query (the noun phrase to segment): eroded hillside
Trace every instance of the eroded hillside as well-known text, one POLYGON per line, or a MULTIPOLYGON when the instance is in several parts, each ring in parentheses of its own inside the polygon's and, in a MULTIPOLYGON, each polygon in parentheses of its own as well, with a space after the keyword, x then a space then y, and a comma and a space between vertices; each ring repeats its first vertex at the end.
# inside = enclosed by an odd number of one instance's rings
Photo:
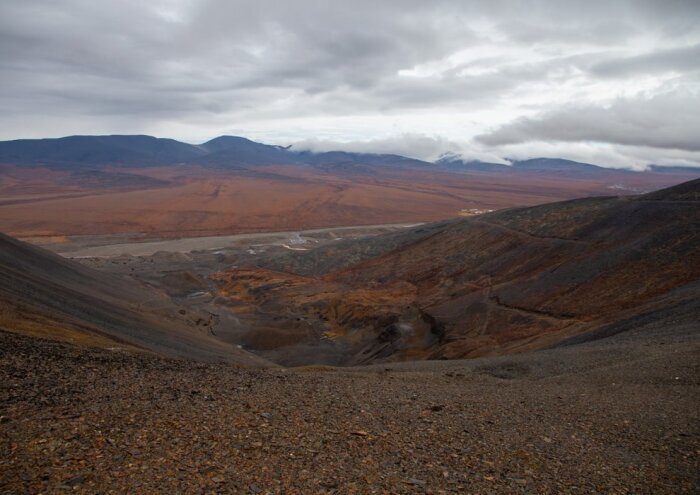
POLYGON ((100 272, 41 249, 0 234, 0 328, 9 331, 75 343, 137 351, 146 351, 168 356, 210 361, 224 361, 247 365, 264 365, 268 363, 233 346, 213 338, 210 333, 212 315, 192 308, 182 308, 164 293, 140 283, 135 279, 100 272))
POLYGON ((670 318, 669 307, 684 311, 697 298, 700 278, 700 208, 696 198, 700 180, 678 188, 635 198, 593 198, 506 211, 417 228, 413 230, 278 257, 255 268, 238 267, 213 276, 221 295, 229 299, 233 311, 251 330, 241 335, 246 346, 281 362, 297 363, 301 360, 346 364, 419 358, 450 359, 516 352, 550 346, 569 338, 641 318, 670 318))

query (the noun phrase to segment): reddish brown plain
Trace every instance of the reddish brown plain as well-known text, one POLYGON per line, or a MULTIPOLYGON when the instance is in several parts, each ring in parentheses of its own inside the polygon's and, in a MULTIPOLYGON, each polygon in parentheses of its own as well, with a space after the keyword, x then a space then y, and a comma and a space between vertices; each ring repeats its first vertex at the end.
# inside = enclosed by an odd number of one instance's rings
POLYGON ((511 174, 461 173, 439 170, 388 167, 323 169, 296 165, 260 166, 250 169, 223 170, 194 166, 174 166, 143 168, 104 167, 97 175, 75 173, 68 170, 0 165, 0 231, 20 237, 129 233, 145 233, 155 237, 191 236, 287 230, 332 226, 430 221, 457 216, 462 209, 496 209, 537 204, 583 196, 616 194, 657 189, 688 179, 677 174, 649 173, 599 178, 577 178, 521 172, 511 174), (626 190, 610 189, 617 182, 625 183, 626 190))

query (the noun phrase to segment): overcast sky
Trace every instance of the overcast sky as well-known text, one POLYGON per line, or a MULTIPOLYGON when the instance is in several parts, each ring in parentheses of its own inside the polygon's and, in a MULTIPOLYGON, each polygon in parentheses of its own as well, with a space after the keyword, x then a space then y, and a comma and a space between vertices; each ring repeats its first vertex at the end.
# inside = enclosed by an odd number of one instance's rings
POLYGON ((430 160, 446 152, 460 153, 465 159, 499 160, 555 155, 610 166, 642 167, 647 164, 700 164, 700 1, 561 1, 376 0, 330 1, 138 0, 131 1, 1 0, 0 5, 0 139, 61 136, 72 134, 148 134, 198 143, 221 134, 240 135, 265 142, 315 150, 338 149, 398 153, 430 160))

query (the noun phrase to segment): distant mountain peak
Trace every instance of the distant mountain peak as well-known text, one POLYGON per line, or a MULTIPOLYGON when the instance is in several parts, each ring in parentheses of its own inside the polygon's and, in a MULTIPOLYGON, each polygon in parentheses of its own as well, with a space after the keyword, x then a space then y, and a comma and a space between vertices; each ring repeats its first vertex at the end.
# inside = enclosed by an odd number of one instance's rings
POLYGON ((462 154, 452 152, 448 152, 441 155, 435 163, 440 166, 454 170, 485 172, 501 172, 509 170, 510 166, 505 164, 475 160, 465 160, 462 154))
MULTIPOLYGON (((606 174, 635 174, 639 171, 608 168, 593 164, 553 157, 537 157, 523 160, 509 159, 512 165, 469 159, 457 151, 446 151, 434 163, 395 154, 358 152, 340 150, 320 151, 299 150, 293 147, 259 143, 243 136, 222 135, 198 145, 190 144, 167 138, 160 138, 147 135, 115 135, 76 135, 59 138, 27 139, 0 141, 0 163, 5 164, 84 169, 112 165, 128 167, 140 167, 185 164, 242 169, 250 166, 292 164, 317 166, 346 167, 356 172, 362 167, 412 167, 440 168, 462 173, 511 173, 554 174, 576 178, 589 178, 606 174)), ((649 173, 680 174, 686 176, 700 175, 700 167, 681 167, 650 165, 645 171, 649 173)))
POLYGON ((557 170, 585 169, 588 170, 605 168, 600 166, 582 162, 559 158, 543 157, 538 157, 524 160, 510 160, 515 167, 526 168, 530 169, 557 170))
POLYGON ((463 161, 463 158, 461 154, 453 151, 448 151, 441 154, 436 161, 436 163, 446 162, 459 161, 463 161))

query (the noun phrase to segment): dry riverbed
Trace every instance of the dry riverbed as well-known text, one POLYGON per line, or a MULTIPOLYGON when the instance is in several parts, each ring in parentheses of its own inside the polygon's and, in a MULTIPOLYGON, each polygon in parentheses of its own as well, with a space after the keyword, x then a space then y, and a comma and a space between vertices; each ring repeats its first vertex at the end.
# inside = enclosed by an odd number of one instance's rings
POLYGON ((139 234, 130 234, 33 237, 24 240, 66 256, 76 258, 99 257, 111 257, 123 255, 140 256, 149 256, 160 251, 185 253, 196 251, 211 250, 253 245, 270 246, 274 245, 291 247, 306 244, 313 247, 320 241, 365 237, 421 225, 418 223, 410 224, 389 224, 331 227, 298 231, 247 233, 228 235, 157 239, 139 234))

